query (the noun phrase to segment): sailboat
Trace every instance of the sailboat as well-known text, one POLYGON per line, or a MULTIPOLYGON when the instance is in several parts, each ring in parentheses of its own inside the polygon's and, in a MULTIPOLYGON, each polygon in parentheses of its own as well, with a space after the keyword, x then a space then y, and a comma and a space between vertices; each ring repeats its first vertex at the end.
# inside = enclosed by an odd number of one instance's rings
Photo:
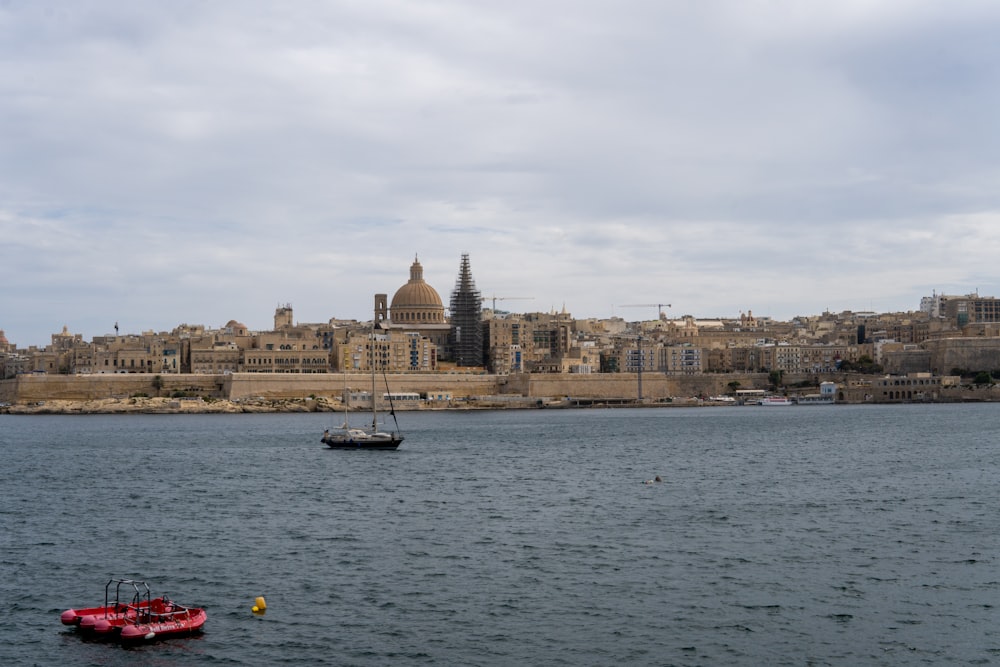
MULTIPOLYGON (((381 431, 378 427, 378 419, 376 389, 376 369, 375 356, 376 336, 375 331, 377 324, 373 323, 369 346, 371 373, 371 382, 372 421, 370 427, 353 427, 349 424, 346 394, 344 398, 345 407, 344 422, 340 428, 324 431, 321 441, 329 447, 337 449, 397 449, 404 439, 399 429, 392 401, 392 397, 389 393, 390 412, 396 425, 396 431, 381 431)), ((386 386, 388 391, 387 377, 386 386)))

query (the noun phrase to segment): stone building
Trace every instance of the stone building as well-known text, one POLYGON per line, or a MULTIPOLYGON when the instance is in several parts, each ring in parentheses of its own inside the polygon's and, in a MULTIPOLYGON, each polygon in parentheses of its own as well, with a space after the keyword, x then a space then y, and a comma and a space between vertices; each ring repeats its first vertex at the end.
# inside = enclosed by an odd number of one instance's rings
POLYGON ((387 330, 379 329, 375 333, 358 331, 349 334, 344 342, 337 345, 334 351, 336 366, 345 372, 371 372, 373 362, 377 372, 385 371, 391 373, 410 372, 432 372, 438 370, 437 346, 427 338, 415 332, 391 329, 387 330))
POLYGON ((503 375, 513 373, 524 372, 526 354, 531 348, 532 324, 513 314, 498 316, 491 310, 482 323, 487 368, 489 372, 503 375))
POLYGON ((937 400, 940 394, 942 383, 942 378, 928 373, 915 373, 904 376, 888 376, 871 381, 871 394, 873 402, 891 402, 932 401, 937 400))
POLYGON ((246 372, 271 373, 323 373, 331 371, 330 337, 324 334, 331 327, 324 325, 300 325, 293 322, 291 305, 276 308, 274 330, 269 332, 259 332, 246 341, 238 334, 246 331, 245 325, 230 321, 225 330, 234 332, 233 342, 242 350, 241 371, 246 372))
POLYGON ((666 345, 659 349, 660 358, 659 367, 663 372, 673 375, 692 375, 704 372, 706 359, 706 351, 689 343, 666 345))
POLYGON ((945 309, 945 316, 960 328, 968 324, 975 323, 1000 322, 1000 300, 994 297, 981 297, 977 294, 971 294, 964 297, 953 297, 948 300, 945 309))

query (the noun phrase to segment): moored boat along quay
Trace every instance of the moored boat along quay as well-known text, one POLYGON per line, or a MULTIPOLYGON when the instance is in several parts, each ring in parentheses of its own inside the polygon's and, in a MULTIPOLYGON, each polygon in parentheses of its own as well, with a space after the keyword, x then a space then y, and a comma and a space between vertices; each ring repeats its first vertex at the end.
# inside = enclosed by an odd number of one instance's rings
MULTIPOLYGON (((921 373, 904 376, 867 376, 851 373, 831 375, 785 376, 780 386, 771 385, 767 374, 707 374, 687 377, 644 373, 641 379, 634 374, 547 374, 499 375, 450 373, 446 374, 390 374, 388 380, 396 410, 721 406, 755 405, 762 395, 785 396, 795 403, 812 404, 819 402, 843 404, 989 402, 1000 401, 1000 385, 974 384, 957 377, 921 373)), ((355 374, 245 374, 166 375, 136 374, 92 375, 27 375, 0 382, 0 412, 12 414, 225 413, 363 411, 371 410, 370 378, 355 374)), ((388 402, 388 395, 376 394, 380 407, 388 402)))

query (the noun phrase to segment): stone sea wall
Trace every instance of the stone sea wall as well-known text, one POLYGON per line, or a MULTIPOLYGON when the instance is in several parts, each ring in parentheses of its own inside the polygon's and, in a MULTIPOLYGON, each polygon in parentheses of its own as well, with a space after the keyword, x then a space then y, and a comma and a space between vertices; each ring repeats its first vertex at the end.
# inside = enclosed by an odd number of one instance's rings
MULTIPOLYGON (((179 375, 121 374, 65 376, 57 375, 28 375, 0 382, 0 410, 15 413, 118 412, 252 412, 341 410, 345 388, 355 391, 370 391, 371 376, 360 374, 264 374, 243 373, 222 375, 179 375)), ((411 392, 444 398, 405 405, 397 405, 397 409, 500 407, 529 407, 560 404, 621 403, 639 398, 639 378, 634 374, 527 374, 506 376, 466 373, 439 373, 435 374, 393 374, 386 379, 393 392, 411 392)), ((643 402, 662 405, 667 398, 675 405, 701 404, 692 397, 707 397, 732 393, 729 384, 737 381, 740 389, 767 389, 767 374, 672 376, 644 372, 641 381, 643 402)), ((838 402, 853 403, 882 402, 913 402, 906 400, 881 400, 869 386, 855 378, 845 387, 843 377, 785 376, 787 394, 814 393, 820 379, 838 382, 838 402), (792 388, 804 379, 813 386, 798 390, 792 388)), ((1000 401, 1000 385, 975 386, 945 386, 918 400, 941 402, 1000 401)), ((384 393, 386 380, 379 378, 376 394, 384 393)))
MULTIPOLYGON (((202 397, 225 400, 260 398, 271 400, 329 397, 339 401, 346 388, 356 391, 370 391, 372 377, 362 374, 271 374, 238 373, 222 375, 161 375, 139 374, 63 375, 26 375, 0 382, 0 402, 23 403, 58 400, 69 401, 89 401, 141 397, 202 397)), ((446 395, 458 400, 487 396, 517 396, 543 399, 573 397, 598 399, 637 398, 640 379, 634 374, 545 374, 505 376, 460 373, 392 374, 385 379, 378 378, 376 393, 385 392, 386 381, 393 392, 413 392, 430 395, 446 395)), ((713 395, 725 392, 734 375, 691 376, 680 378, 654 373, 644 373, 641 380, 643 398, 655 400, 679 396, 713 395)), ((749 388, 766 383, 766 376, 738 376, 741 387, 749 388)))

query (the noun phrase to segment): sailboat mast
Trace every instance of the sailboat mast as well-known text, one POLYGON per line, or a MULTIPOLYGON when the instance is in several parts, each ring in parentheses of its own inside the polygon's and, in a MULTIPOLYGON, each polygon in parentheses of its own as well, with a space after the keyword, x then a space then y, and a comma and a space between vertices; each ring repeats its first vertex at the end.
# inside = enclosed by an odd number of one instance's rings
POLYGON ((377 413, 375 374, 375 344, 376 340, 375 329, 375 322, 373 321, 371 336, 370 352, 371 356, 371 371, 372 379, 371 388, 372 410, 372 428, 373 434, 377 429, 377 413))

